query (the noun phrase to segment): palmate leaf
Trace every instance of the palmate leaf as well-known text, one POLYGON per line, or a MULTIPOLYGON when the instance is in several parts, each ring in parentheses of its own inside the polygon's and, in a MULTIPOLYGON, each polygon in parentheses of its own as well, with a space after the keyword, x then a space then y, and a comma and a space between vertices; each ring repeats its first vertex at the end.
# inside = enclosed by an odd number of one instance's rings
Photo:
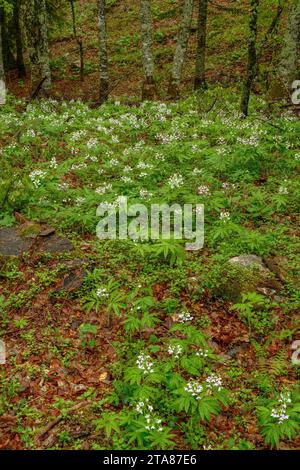
POLYGON ((126 369, 124 376, 125 381, 130 383, 131 384, 140 384, 142 379, 142 375, 138 368, 133 366, 126 369))
POLYGON ((133 333, 139 330, 140 328, 140 320, 132 315, 129 315, 127 319, 123 321, 123 326, 125 331, 131 333, 133 333))
POLYGON ((271 445, 271 447, 277 447, 279 446, 280 436, 279 429, 275 427, 270 424, 269 424, 264 427, 261 432, 263 436, 265 439, 266 443, 271 445))
POLYGON ((217 399, 210 397, 203 397, 202 399, 198 401, 197 410, 198 416, 199 414, 200 419, 209 421, 208 420, 210 419, 211 415, 215 415, 219 413, 220 411, 220 406, 217 399))
POLYGON ((175 400, 174 404, 174 408, 179 412, 183 411, 184 410, 187 414, 192 406, 193 402, 193 401, 192 397, 186 395, 182 395, 182 391, 178 391, 180 390, 173 392, 176 394, 181 394, 181 396, 175 400))
POLYGON ((134 420, 130 422, 130 429, 128 432, 128 443, 136 442, 139 449, 143 449, 144 447, 145 439, 147 435, 147 431, 145 429, 145 422, 140 420, 134 420))
POLYGON ((120 428, 122 423, 122 418, 118 413, 106 412, 104 413, 103 413, 101 418, 93 421, 93 425, 94 424, 97 431, 104 429, 105 433, 108 438, 110 437, 113 431, 118 432, 116 433, 120 432, 120 428))
POLYGON ((199 375, 199 362, 194 360, 196 359, 192 357, 182 357, 181 361, 180 362, 181 367, 189 373, 189 374, 194 375, 199 375))
POLYGON ((160 320, 153 314, 148 313, 150 312, 145 312, 140 321, 142 327, 148 326, 146 327, 152 328, 158 323, 160 323, 160 320))
POLYGON ((169 428, 164 427, 162 431, 151 431, 149 438, 148 438, 152 445, 151 447, 161 450, 170 448, 174 448, 175 443, 174 440, 176 436, 173 434, 169 428))

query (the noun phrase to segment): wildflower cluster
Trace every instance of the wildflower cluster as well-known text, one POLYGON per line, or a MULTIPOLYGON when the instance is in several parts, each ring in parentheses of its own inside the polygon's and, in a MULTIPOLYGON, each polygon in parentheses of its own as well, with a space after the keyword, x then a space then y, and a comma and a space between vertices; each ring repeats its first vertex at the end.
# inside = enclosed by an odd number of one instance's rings
POLYGON ((204 358, 208 356, 209 351, 206 349, 198 349, 197 353, 196 351, 196 356, 204 358))
POLYGON ((174 174, 169 178, 168 183, 169 185, 172 189, 181 187, 184 183, 184 181, 182 175, 178 174, 174 174))
POLYGON ((46 176, 46 172, 39 170, 34 170, 29 174, 29 178, 30 178, 34 186, 37 188, 41 185, 42 181, 45 177, 46 176))
POLYGON ((199 189, 197 190, 198 194, 199 195, 206 196, 210 195, 210 190, 208 186, 203 185, 197 188, 199 189))
POLYGON ((196 380, 190 380, 185 387, 184 390, 193 396, 196 400, 200 400, 202 398, 203 386, 196 380))
POLYGON ((222 378, 216 374, 213 374, 208 377, 207 378, 205 382, 206 384, 206 389, 210 390, 217 389, 217 391, 221 391, 222 387, 222 378))
POLYGON ((97 295, 97 297, 101 298, 105 298, 109 297, 109 293, 108 293, 106 288, 104 287, 100 287, 102 288, 98 288, 96 293, 97 295))
POLYGON ((139 370, 140 369, 146 376, 146 374, 153 373, 154 371, 153 367, 153 363, 150 356, 148 354, 142 353, 137 357, 136 364, 139 370))
POLYGON ((170 345, 168 348, 168 353, 169 355, 173 355, 176 359, 182 354, 183 350, 182 346, 178 344, 174 345, 170 345))
POLYGON ((230 213, 226 211, 223 211, 221 212, 219 217, 221 221, 226 222, 228 222, 230 219, 230 213))
POLYGON ((288 392, 287 394, 281 393, 279 398, 278 401, 278 405, 272 408, 271 413, 271 417, 275 419, 280 424, 289 419, 289 415, 287 413, 287 408, 289 403, 290 405, 291 401, 290 395, 288 392))
POLYGON ((190 312, 186 311, 179 313, 176 316, 177 321, 181 323, 186 323, 184 322, 192 321, 194 317, 193 316, 190 312))

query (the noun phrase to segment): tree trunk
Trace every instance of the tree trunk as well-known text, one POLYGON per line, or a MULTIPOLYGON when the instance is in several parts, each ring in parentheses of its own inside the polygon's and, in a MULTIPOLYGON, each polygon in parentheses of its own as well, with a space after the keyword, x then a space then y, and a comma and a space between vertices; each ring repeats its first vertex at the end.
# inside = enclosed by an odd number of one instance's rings
POLYGON ((196 61, 196 65, 194 85, 195 90, 203 88, 206 88, 205 73, 205 64, 206 48, 207 24, 208 0, 198 0, 199 4, 198 21, 198 39, 196 61))
POLYGON ((3 62, 5 71, 13 70, 16 64, 14 56, 12 50, 12 39, 11 22, 8 21, 6 12, 3 7, 1 8, 2 14, 2 29, 1 33, 2 37, 2 46, 3 62))
POLYGON ((186 58, 187 47, 189 38, 192 19, 193 9, 194 0, 184 0, 183 6, 182 17, 182 23, 181 30, 178 37, 176 49, 174 56, 172 69, 170 82, 168 91, 170 96, 174 98, 178 98, 179 94, 179 89, 182 73, 183 66, 186 58))
POLYGON ((155 98, 156 94, 156 90, 154 78, 154 61, 153 56, 152 25, 151 4, 151 0, 141 0, 140 9, 141 30, 142 48, 142 63, 144 71, 144 77, 145 77, 142 90, 142 99, 151 99, 155 98))
POLYGON ((78 45, 80 57, 80 77, 81 81, 84 81, 84 58, 83 43, 82 39, 78 36, 77 32, 76 19, 75 9, 74 0, 70 0, 71 10, 72 15, 73 31, 74 37, 78 45))
POLYGON ((14 6, 13 17, 15 34, 16 46, 16 63, 18 71, 18 75, 20 79, 26 75, 25 70, 23 51, 23 44, 21 28, 20 5, 21 1, 15 1, 14 6))
POLYGON ((99 99, 100 105, 104 103, 107 99, 109 94, 109 86, 108 63, 107 40, 106 20, 105 9, 106 4, 105 0, 98 0, 98 15, 99 37, 99 66, 100 84, 99 99))
POLYGON ((256 72, 257 54, 256 50, 257 34, 258 11, 260 0, 251 0, 251 6, 250 21, 249 25, 250 29, 249 43, 248 46, 248 60, 246 77, 244 83, 242 92, 241 107, 241 113, 245 118, 248 114, 248 110, 251 91, 252 86, 255 76, 256 72))
POLYGON ((6 95, 5 80, 4 64, 3 57, 2 37, 2 17, 3 19, 1 8, 0 11, 0 105, 5 104, 6 95))
POLYGON ((299 69, 297 72, 297 66, 299 58, 298 50, 300 45, 300 0, 293 0, 287 23, 286 32, 285 30, 283 47, 281 53, 279 68, 279 75, 283 86, 290 95, 293 81, 300 78, 299 73, 299 69))
POLYGON ((31 85, 32 97, 40 98, 49 96, 51 89, 51 74, 49 62, 48 30, 47 21, 46 0, 27 0, 27 31, 29 51, 31 70, 31 85))

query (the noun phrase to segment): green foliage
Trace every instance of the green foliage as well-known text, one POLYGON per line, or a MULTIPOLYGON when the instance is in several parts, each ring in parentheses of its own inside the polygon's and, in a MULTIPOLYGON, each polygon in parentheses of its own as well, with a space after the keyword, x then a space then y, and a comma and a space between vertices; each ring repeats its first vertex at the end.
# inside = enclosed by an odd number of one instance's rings
POLYGON ((257 413, 262 435, 264 436, 266 443, 271 445, 271 447, 279 447, 280 440, 285 439, 291 440, 294 437, 299 433, 300 425, 300 403, 299 392, 295 391, 293 393, 283 392, 279 395, 266 401, 265 405, 257 407, 257 413))
POLYGON ((250 332, 253 330, 259 333, 265 333, 273 328, 276 320, 272 315, 272 309, 277 303, 272 302, 267 298, 255 292, 251 292, 246 294, 242 294, 242 302, 235 304, 230 309, 239 311, 240 316, 247 324, 250 332))

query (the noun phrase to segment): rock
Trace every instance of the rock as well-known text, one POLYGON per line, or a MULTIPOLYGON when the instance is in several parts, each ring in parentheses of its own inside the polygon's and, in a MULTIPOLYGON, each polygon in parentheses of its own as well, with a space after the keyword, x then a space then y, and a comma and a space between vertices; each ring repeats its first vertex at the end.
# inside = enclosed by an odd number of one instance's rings
POLYGON ((285 282, 287 280, 289 268, 288 267, 288 262, 287 258, 278 256, 270 258, 267 258, 264 260, 265 264, 269 270, 273 272, 281 282, 285 282))
POLYGON ((2 228, 0 231, 0 255, 5 257, 16 256, 21 256, 24 252, 29 251, 34 242, 33 238, 28 238, 20 235, 15 228, 2 228))
POLYGON ((246 268, 254 266, 258 267, 261 271, 266 271, 267 269, 263 262, 262 258, 255 255, 239 255, 241 256, 231 258, 228 262, 233 265, 235 265, 246 268))
POLYGON ((46 252, 53 254, 63 253, 67 252, 71 252, 73 250, 73 246, 69 240, 55 235, 50 236, 44 239, 39 251, 46 252))
POLYGON ((34 222, 26 221, 26 222, 19 226, 18 228, 18 232, 22 237, 26 237, 36 239, 39 234, 41 230, 41 226, 39 224, 34 222))
POLYGON ((47 235, 42 236, 38 241, 38 235, 42 233, 40 224, 26 223, 17 228, 16 227, 8 228, 0 228, 0 254, 5 258, 13 256, 20 256, 34 247, 36 252, 48 252, 53 254, 60 253, 71 252, 74 248, 68 239, 57 236, 53 230, 47 229, 47 235))
POLYGON ((75 258, 74 259, 68 260, 64 262, 64 266, 68 268, 69 270, 76 269, 77 269, 88 264, 89 262, 90 261, 86 258, 83 259, 75 258))
POLYGON ((82 286, 85 277, 85 273, 83 272, 79 272, 78 274, 74 272, 73 272, 67 276, 63 281, 62 289, 69 292, 72 292, 76 290, 82 286))
POLYGON ((42 230, 39 234, 39 236, 43 237, 47 237, 51 235, 55 234, 55 229, 50 227, 49 228, 42 230))
POLYGON ((270 298, 274 298, 276 295, 276 290, 271 288, 265 287, 257 287, 257 289, 256 289, 258 293, 270 298))
POLYGON ((277 291, 281 289, 282 285, 276 278, 276 277, 268 268, 260 256, 244 254, 230 259, 228 261, 227 267, 225 267, 220 280, 220 284, 215 293, 216 294, 233 302, 237 302, 241 300, 243 294, 251 292, 257 292, 269 297, 274 297, 277 291))

